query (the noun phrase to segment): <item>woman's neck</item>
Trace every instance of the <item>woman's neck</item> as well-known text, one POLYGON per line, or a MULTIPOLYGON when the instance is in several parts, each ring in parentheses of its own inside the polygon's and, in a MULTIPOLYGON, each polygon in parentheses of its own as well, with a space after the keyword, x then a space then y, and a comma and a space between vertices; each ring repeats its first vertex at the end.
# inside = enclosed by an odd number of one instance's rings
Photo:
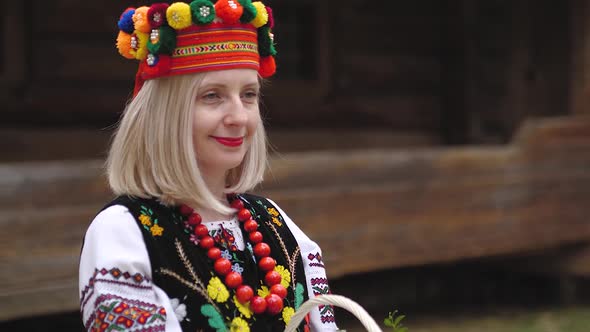
MULTIPOLYGON (((215 198, 221 200, 219 201, 227 204, 225 189, 226 187, 226 172, 206 172, 202 170, 202 175, 206 185, 215 198)), ((210 221, 225 220, 231 218, 231 216, 223 214, 211 209, 206 208, 202 208, 198 210, 204 221, 210 221)))

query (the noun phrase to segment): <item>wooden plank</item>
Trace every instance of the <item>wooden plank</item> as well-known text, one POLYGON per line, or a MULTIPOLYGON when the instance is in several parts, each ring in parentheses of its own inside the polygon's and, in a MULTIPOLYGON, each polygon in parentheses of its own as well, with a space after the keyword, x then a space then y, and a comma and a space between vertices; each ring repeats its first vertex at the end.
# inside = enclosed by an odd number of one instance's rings
MULTIPOLYGON (((271 197, 280 204, 307 234, 322 246, 329 275, 333 278, 352 273, 399 267, 523 253, 590 241, 590 224, 587 219, 590 209, 587 203, 590 196, 590 117, 569 119, 546 120, 529 123, 511 146, 494 147, 350 150, 346 153, 329 151, 286 154, 272 159, 267 181, 258 191, 271 197)), ((110 197, 103 178, 100 161, 80 162, 22 163, 0 165, 0 226, 11 231, 0 233, 0 320, 56 310, 76 310, 78 305, 75 294, 76 264, 84 229, 91 218, 110 197), (36 290, 40 288, 35 302, 30 302, 27 297, 36 290), (56 295, 61 303, 51 309, 54 298, 40 295, 56 295)))

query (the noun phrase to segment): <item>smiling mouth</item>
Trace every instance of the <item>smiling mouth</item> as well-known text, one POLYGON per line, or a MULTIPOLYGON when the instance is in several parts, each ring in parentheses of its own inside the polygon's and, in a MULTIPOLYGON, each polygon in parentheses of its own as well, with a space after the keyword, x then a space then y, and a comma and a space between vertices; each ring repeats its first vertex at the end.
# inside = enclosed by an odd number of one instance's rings
POLYGON ((211 136, 218 142, 226 146, 233 147, 237 147, 243 144, 243 137, 232 138, 230 137, 219 137, 211 136))

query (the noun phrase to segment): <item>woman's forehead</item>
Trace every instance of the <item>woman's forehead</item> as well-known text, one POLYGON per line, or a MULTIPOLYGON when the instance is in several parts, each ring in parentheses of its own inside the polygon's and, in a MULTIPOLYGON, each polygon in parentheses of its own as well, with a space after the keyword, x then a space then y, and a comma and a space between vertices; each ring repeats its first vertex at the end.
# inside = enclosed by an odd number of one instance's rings
POLYGON ((202 82, 203 85, 215 84, 226 85, 232 85, 237 84, 241 85, 252 84, 258 84, 258 74, 255 70, 247 69, 231 69, 229 70, 224 70, 207 72, 204 76, 202 82))

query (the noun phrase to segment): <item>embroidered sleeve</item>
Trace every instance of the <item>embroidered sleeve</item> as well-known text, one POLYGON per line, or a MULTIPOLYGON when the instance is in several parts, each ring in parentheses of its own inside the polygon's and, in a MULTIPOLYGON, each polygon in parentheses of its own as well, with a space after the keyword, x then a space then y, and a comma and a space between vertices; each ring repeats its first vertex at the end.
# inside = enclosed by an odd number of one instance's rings
POLYGON ((98 214, 89 227, 85 237, 80 259, 79 278, 80 306, 86 331, 117 331, 121 330, 146 331, 181 331, 172 303, 166 294, 151 281, 151 267, 149 258, 140 229, 126 207, 116 205, 108 208, 98 214))
MULTIPOLYGON (((275 207, 282 216, 286 224, 294 236, 301 250, 301 254, 305 273, 309 299, 318 295, 330 293, 325 267, 322 260, 322 255, 320 247, 305 234, 273 201, 269 200, 275 207)), ((329 305, 325 306, 318 306, 318 308, 310 312, 310 322, 312 331, 331 331, 338 330, 335 321, 334 314, 334 310, 332 306, 329 305)))

